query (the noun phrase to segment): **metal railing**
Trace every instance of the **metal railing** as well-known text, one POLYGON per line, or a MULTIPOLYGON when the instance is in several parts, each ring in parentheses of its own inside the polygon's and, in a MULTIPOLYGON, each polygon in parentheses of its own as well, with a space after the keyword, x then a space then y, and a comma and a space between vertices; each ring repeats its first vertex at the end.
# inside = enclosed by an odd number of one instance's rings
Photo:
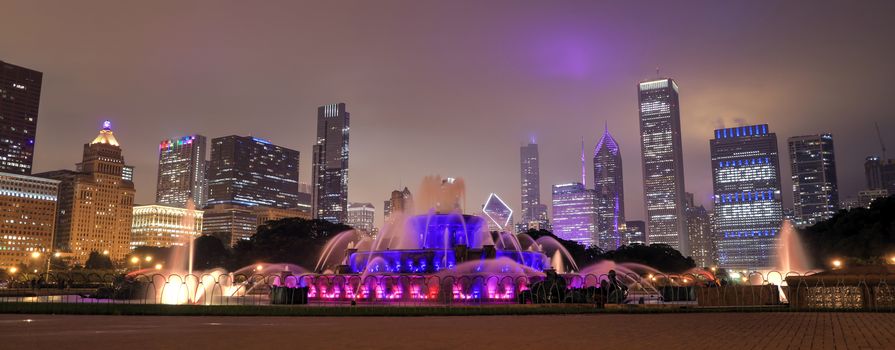
POLYGON ((446 274, 424 275, 390 274, 363 275, 275 274, 239 274, 211 273, 188 275, 161 273, 120 275, 77 272, 54 273, 16 276, 0 288, 0 302, 243 305, 307 304, 320 306, 351 305, 384 306, 449 306, 537 304, 575 304, 599 307, 705 307, 750 308, 763 307, 772 310, 847 310, 892 311, 895 307, 895 275, 849 275, 818 278, 791 273, 752 273, 735 280, 715 280, 701 274, 601 275, 572 274, 549 276, 501 275, 455 275, 446 274))

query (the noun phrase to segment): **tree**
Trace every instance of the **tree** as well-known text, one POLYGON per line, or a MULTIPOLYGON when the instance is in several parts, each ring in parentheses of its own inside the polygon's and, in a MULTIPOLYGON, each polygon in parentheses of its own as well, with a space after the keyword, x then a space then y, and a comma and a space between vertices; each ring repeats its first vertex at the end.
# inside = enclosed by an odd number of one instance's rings
POLYGON ((111 260, 108 256, 95 251, 92 251, 89 255, 87 260, 85 264, 85 269, 103 270, 107 270, 114 269, 114 266, 111 260))
POLYGON ((533 229, 526 232, 532 239, 536 240, 542 237, 551 237, 558 241, 569 253, 580 268, 603 259, 600 258, 603 252, 599 247, 595 246, 586 247, 574 241, 562 239, 556 236, 551 232, 546 230, 533 230, 533 229))
POLYGON ((668 245, 662 244, 652 244, 648 245, 636 244, 622 246, 615 250, 607 251, 601 255, 601 259, 611 260, 617 262, 630 262, 642 264, 658 269, 660 271, 670 273, 680 273, 695 267, 695 261, 690 257, 685 257, 677 250, 668 245))
POLYGON ((620 247, 616 250, 604 251, 596 246, 586 247, 574 241, 561 239, 549 231, 543 230, 530 230, 526 233, 535 240, 546 236, 555 238, 570 254, 580 268, 604 260, 611 260, 617 262, 634 262, 650 266, 664 272, 680 273, 696 266, 692 258, 683 256, 680 252, 667 245, 655 244, 647 246, 638 244, 620 247))
POLYGON ((259 227, 257 233, 248 240, 239 242, 234 250, 234 259, 229 269, 235 269, 262 261, 282 263, 291 263, 306 267, 313 267, 323 247, 328 240, 337 234, 351 229, 351 227, 340 224, 334 224, 324 220, 310 220, 298 218, 287 218, 274 221, 270 221, 259 227))
POLYGON ((869 208, 857 208, 849 210, 841 210, 831 218, 801 230, 800 235, 807 248, 807 252, 817 266, 826 266, 832 258, 848 259, 853 263, 879 263, 884 260, 891 259, 895 252, 895 195, 887 198, 881 198, 874 201, 869 208))
POLYGON ((230 258, 230 252, 220 239, 214 236, 204 235, 193 240, 194 248, 194 268, 202 270, 226 266, 230 258))

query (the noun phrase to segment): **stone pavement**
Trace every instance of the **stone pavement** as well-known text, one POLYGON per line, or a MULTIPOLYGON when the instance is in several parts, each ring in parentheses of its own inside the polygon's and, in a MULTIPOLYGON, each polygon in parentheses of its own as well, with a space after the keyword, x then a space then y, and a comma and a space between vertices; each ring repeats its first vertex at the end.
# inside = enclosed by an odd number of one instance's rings
POLYGON ((35 315, 0 315, 0 349, 54 349, 58 350, 97 349, 297 349, 460 349, 677 349, 895 349, 895 313, 777 313, 593 314, 589 315, 407 317, 211 317, 35 315))

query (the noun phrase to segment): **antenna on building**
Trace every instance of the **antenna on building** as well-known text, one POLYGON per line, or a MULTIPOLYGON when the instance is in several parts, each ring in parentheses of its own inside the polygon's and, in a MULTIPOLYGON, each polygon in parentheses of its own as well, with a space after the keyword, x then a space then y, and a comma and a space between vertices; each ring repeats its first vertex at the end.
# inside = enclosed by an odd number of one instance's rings
POLYGON ((882 159, 884 162, 888 160, 886 156, 886 150, 883 139, 881 136, 881 134, 878 123, 876 121, 875 124, 876 131, 879 141, 881 147, 882 155, 882 159))
POLYGON ((582 135, 581 140, 581 166, 582 174, 581 181, 582 185, 586 188, 586 171, 584 145, 584 138, 582 135))
POLYGON ((657 79, 660 78, 661 78, 660 73, 660 69, 658 64, 656 67, 656 75, 657 79))

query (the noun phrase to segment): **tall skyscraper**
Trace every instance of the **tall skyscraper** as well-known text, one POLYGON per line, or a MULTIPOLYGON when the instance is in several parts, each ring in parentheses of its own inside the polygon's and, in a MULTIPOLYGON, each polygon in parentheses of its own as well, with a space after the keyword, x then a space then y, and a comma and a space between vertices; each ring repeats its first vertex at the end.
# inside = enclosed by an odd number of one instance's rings
POLYGON ((533 141, 528 144, 520 147, 521 172, 521 221, 519 225, 520 231, 527 230, 531 223, 535 222, 539 224, 538 226, 545 226, 547 222, 547 218, 546 205, 541 204, 540 193, 539 168, 539 156, 538 145, 533 141))
POLYGON ((553 228, 553 234, 563 239, 575 241, 586 246, 596 245, 597 241, 598 209, 597 204, 597 197, 595 191, 588 189, 581 183, 569 183, 552 186, 553 228))
POLYGON ((0 118, 0 162, 0 172, 29 175, 32 171, 36 132, 42 84, 42 73, 37 71, 0 61, 0 118))
POLYGON ((864 165, 865 169, 866 189, 871 190, 884 188, 882 178, 882 162, 879 156, 867 156, 864 165))
POLYGON ((624 234, 618 228, 625 226, 622 160, 618 144, 610 134, 607 127, 595 148, 593 161, 594 175, 594 184, 599 210, 599 220, 598 224, 599 238, 599 247, 605 250, 613 250, 625 244, 624 234))
POLYGON ((107 252, 112 261, 121 262, 130 250, 132 220, 135 190, 133 182, 124 179, 122 169, 125 165, 122 150, 112 131, 110 122, 106 121, 98 136, 89 143, 84 145, 83 160, 77 164, 77 171, 63 170, 44 173, 36 175, 61 181, 57 210, 55 248, 71 252, 73 263, 83 265, 91 252, 107 252))
POLYGON ((673 79, 660 79, 641 82, 638 86, 641 145, 643 160, 644 194, 647 217, 647 241, 651 244, 657 243, 670 245, 686 256, 690 254, 684 209, 684 179, 679 98, 679 89, 673 79))
POLYGON ((179 138, 163 140, 159 146, 159 157, 156 202, 163 205, 185 208, 188 200, 191 198, 196 208, 204 208, 207 202, 206 167, 206 138, 201 135, 191 135, 179 138))
POLYGON ((53 250, 53 241, 58 190, 60 181, 24 175, 7 173, 0 173, 0 239, 0 268, 8 268, 22 262, 28 263, 33 253, 48 254, 53 250))
POLYGON ((375 208, 372 203, 349 203, 347 215, 346 224, 356 229, 368 233, 372 233, 374 228, 375 208))
POLYGON ((793 186, 794 224, 798 226, 807 226, 832 217, 839 209, 839 197, 832 134, 821 134, 792 137, 788 139, 793 186))
POLYGON ((338 103, 318 107, 317 120, 317 139, 313 149, 313 205, 315 218, 329 221, 335 223, 344 223, 346 219, 348 203, 349 136, 350 114, 346 109, 346 103, 338 103))
POLYGON ((717 230, 719 265, 725 268, 773 268, 777 262, 776 251, 783 214, 777 141, 776 134, 768 132, 768 124, 763 124, 715 130, 715 138, 710 141, 713 178, 715 226, 717 230))
POLYGON ((261 205, 282 208, 293 208, 298 207, 299 151, 275 145, 266 140, 254 137, 232 135, 212 139, 211 158, 207 174, 209 199, 207 205, 228 204, 247 206, 261 205))

